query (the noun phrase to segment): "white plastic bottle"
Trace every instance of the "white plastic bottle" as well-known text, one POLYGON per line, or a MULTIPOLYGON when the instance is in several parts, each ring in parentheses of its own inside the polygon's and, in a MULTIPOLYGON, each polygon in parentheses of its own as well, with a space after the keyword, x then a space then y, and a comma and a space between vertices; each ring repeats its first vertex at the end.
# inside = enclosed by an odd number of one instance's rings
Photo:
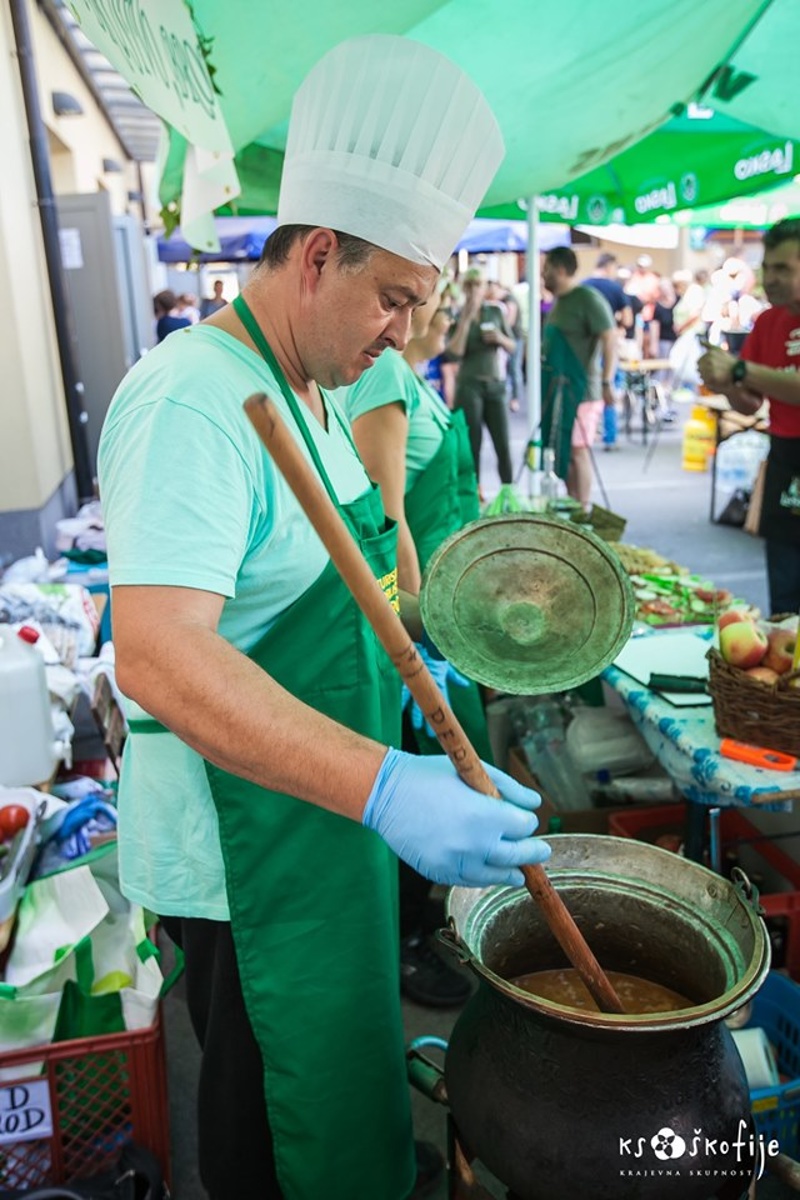
POLYGON ((39 635, 35 629, 24 625, 17 633, 8 626, 0 625, 0 785, 13 787, 37 784, 48 780, 56 766, 57 756, 44 662, 40 653, 34 648, 39 635))

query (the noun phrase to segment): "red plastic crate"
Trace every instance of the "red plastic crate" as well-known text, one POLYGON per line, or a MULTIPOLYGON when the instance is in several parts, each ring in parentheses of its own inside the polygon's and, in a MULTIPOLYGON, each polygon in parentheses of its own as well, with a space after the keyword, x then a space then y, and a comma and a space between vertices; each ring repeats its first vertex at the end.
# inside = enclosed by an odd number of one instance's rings
POLYGON ((132 1140, 149 1149, 157 1157, 167 1182, 169 1178, 169 1119, 162 1017, 159 1009, 155 1022, 149 1028, 91 1038, 77 1039, 0 1055, 0 1095, 9 1096, 1 1090, 46 1080, 49 1094, 53 1131, 52 1136, 0 1144, 0 1196, 8 1189, 71 1183, 114 1166, 124 1143, 132 1140), (42 1062, 42 1074, 24 1076, 26 1064, 42 1062), (21 1077, 15 1082, 11 1073, 19 1067, 21 1077))
MULTIPOLYGON (((800 865, 776 845, 736 808, 721 809, 720 818, 720 838, 724 849, 725 844, 752 843, 751 849, 783 877, 791 890, 761 894, 759 898, 768 926, 778 918, 785 927, 783 967, 793 979, 800 980, 800 865)), ((646 808, 634 807, 611 813, 609 817, 609 834, 653 842, 660 833, 683 832, 687 819, 687 804, 671 804, 646 808)))
POLYGON ((774 928, 774 923, 780 920, 780 925, 785 928, 785 938, 782 937, 784 948, 783 961, 781 965, 795 981, 800 982, 800 892, 761 894, 760 901, 768 927, 774 928))

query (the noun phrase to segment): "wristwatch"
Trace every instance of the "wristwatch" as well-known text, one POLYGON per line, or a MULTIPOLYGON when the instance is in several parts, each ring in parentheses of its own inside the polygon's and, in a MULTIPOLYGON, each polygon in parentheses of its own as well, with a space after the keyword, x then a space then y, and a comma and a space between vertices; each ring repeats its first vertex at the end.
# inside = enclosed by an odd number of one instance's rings
POLYGON ((731 379, 734 384, 742 384, 745 380, 747 369, 747 362, 739 357, 735 362, 731 370, 731 379))

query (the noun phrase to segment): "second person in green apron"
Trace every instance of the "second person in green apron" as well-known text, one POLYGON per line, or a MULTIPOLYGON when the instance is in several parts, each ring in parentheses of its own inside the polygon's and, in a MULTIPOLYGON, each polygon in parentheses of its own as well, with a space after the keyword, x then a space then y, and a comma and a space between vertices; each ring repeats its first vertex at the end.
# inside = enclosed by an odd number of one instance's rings
MULTIPOLYGON (((423 572, 434 550, 451 535, 479 516, 478 489, 464 413, 448 411, 434 390, 416 372, 415 367, 443 353, 452 324, 450 313, 440 303, 438 291, 412 316, 411 337, 402 355, 391 349, 343 395, 357 447, 371 478, 380 486, 384 507, 398 525, 398 583, 402 590, 418 596, 423 572)), ((401 986, 408 997, 428 1006, 445 1007, 462 1003, 469 994, 468 978, 445 963, 433 946, 430 935, 442 919, 437 906, 429 901, 430 882, 403 864, 400 873, 401 952, 401 986)), ((462 677, 424 641, 418 649, 449 699, 458 718, 483 760, 492 759, 482 699, 476 684, 462 677)), ((442 753, 415 703, 405 707, 403 747, 422 754, 442 753)))

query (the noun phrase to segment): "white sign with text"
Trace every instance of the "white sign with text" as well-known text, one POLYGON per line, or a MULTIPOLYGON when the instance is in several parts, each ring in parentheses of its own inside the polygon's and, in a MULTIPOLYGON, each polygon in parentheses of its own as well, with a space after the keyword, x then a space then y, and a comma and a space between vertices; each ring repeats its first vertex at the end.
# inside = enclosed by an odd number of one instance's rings
POLYGON ((230 152, 231 143, 187 7, 182 0, 130 0, 123 4, 108 0, 68 0, 69 6, 84 33, 124 77, 147 106, 171 125, 194 145, 210 151, 230 152))
POLYGON ((51 1137, 53 1133, 53 1125, 48 1080, 39 1079, 0 1087, 0 1145, 51 1137))

